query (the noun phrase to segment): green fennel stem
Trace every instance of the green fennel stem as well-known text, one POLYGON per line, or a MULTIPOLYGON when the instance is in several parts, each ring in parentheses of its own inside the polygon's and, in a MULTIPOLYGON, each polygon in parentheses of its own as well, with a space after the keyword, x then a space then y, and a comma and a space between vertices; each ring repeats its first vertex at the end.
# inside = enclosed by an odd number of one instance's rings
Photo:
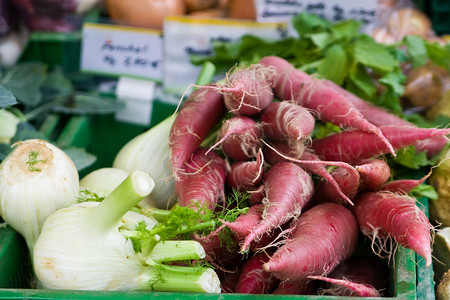
POLYGON ((148 206, 150 207, 145 207, 137 211, 144 215, 148 217, 153 217, 159 222, 166 222, 171 212, 170 210, 155 208, 156 207, 152 207, 148 206))
POLYGON ((152 250, 150 254, 150 260, 156 262, 166 262, 175 261, 192 260, 196 260, 201 259, 205 257, 205 252, 201 244, 196 241, 190 240, 180 241, 162 241, 156 244, 152 250))
POLYGON ((95 215, 97 219, 102 220, 101 224, 105 230, 112 228, 122 217, 138 203, 150 194, 154 187, 154 181, 147 173, 140 171, 134 171, 102 201, 99 205, 95 207, 95 215))
POLYGON ((154 266, 151 266, 141 275, 139 279, 142 284, 142 290, 149 290, 165 292, 185 292, 198 293, 211 292, 209 289, 213 286, 215 281, 218 280, 212 269, 199 267, 177 267, 158 264, 154 266))

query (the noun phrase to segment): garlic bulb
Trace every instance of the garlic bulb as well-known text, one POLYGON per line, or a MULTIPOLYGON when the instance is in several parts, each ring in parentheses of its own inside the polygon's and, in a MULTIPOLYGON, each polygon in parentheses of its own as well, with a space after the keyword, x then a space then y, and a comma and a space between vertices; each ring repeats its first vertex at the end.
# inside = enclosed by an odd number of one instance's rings
POLYGON ((76 203, 79 192, 79 181, 78 172, 72 160, 62 150, 48 142, 36 138, 14 143, 12 152, 0 163, 0 215, 9 225, 24 237, 31 252, 40 232, 42 225, 50 214, 57 210, 76 203))

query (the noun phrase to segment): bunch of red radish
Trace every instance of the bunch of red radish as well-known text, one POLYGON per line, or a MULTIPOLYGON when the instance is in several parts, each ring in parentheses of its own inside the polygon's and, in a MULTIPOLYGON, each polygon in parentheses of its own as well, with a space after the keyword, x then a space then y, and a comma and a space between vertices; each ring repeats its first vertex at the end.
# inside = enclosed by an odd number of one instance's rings
MULTIPOLYGON (((404 147, 411 145, 431 156, 437 154, 447 142, 450 129, 419 128, 359 98, 337 85, 327 80, 315 78, 297 69, 287 61, 279 57, 269 56, 261 59, 259 63, 244 69, 237 69, 226 78, 226 86, 216 83, 199 87, 184 102, 177 114, 170 135, 171 160, 179 206, 215 208, 232 189, 250 194, 250 207, 248 213, 239 217, 233 222, 222 222, 235 234, 237 250, 233 253, 217 254, 225 247, 218 246, 216 236, 210 236, 202 241, 209 256, 214 257, 223 265, 242 260, 242 253, 247 255, 246 261, 232 287, 229 287, 225 275, 223 283, 224 291, 242 293, 310 293, 313 279, 329 280, 354 254, 361 233, 371 238, 375 244, 385 245, 387 240, 413 250, 425 260, 427 266, 431 265, 431 247, 432 225, 408 192, 426 179, 416 180, 412 179, 389 181, 391 171, 381 155, 392 154, 404 147), (341 132, 317 139, 311 138, 316 120, 332 123, 342 128, 341 132), (214 145, 207 147, 203 143, 212 130, 218 127, 218 139, 214 145), (333 171, 329 172, 327 166, 334 166, 333 171), (319 180, 313 179, 313 175, 323 178, 319 180)), ((355 293, 361 296, 379 296, 379 286, 365 277, 340 274, 335 279, 347 287, 346 293, 355 293), (342 281, 342 277, 355 279, 342 281)), ((379 281, 380 274, 374 277, 379 281)))

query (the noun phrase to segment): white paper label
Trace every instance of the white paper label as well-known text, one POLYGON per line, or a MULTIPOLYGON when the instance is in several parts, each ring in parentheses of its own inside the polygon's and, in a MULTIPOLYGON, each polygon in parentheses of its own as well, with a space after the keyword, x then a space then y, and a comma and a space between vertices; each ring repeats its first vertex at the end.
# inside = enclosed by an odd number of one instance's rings
POLYGON ((146 126, 150 124, 153 104, 153 101, 155 97, 155 91, 156 83, 151 81, 125 77, 120 77, 117 84, 116 91, 116 97, 121 101, 125 103, 125 107, 116 113, 115 118, 120 121, 146 126))
POLYGON ((331 21, 337 21, 347 19, 354 19, 362 22, 366 26, 377 21, 377 16, 378 0, 367 0, 363 1, 345 0, 328 0, 324 1, 316 0, 256 0, 257 20, 260 22, 277 22, 288 21, 294 16, 302 12, 314 14, 331 21))
POLYGON ((81 67, 81 71, 117 76, 130 76, 158 81, 162 81, 162 63, 163 43, 160 31, 141 28, 112 25, 92 23, 85 23, 83 27, 82 36, 81 67))
POLYGON ((193 65, 190 61, 191 54, 209 55, 213 54, 213 48, 212 41, 217 40, 225 42, 237 42, 243 35, 247 34, 274 39, 286 38, 288 25, 284 22, 280 23, 264 23, 245 21, 218 19, 201 19, 171 16, 166 18, 164 26, 164 72, 163 84, 166 91, 177 93, 183 93, 189 85, 194 84, 202 67, 193 65))

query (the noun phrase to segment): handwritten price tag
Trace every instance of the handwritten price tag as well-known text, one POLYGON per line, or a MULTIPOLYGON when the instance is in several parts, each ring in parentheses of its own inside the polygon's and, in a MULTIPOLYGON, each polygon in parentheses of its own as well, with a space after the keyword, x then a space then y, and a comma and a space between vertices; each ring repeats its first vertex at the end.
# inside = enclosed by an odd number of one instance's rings
MULTIPOLYGON (((268 21, 264 23, 226 19, 202 19, 179 16, 170 16, 166 18, 164 26, 164 38, 165 42, 164 53, 164 78, 163 82, 165 91, 181 94, 186 91, 186 87, 194 83, 200 72, 201 66, 193 65, 190 61, 191 55, 199 55, 207 57, 213 54, 213 42, 218 41, 226 43, 231 42, 237 42, 244 34, 250 34, 271 39, 280 39, 286 37, 288 28, 286 23, 282 22, 273 23, 268 21)), ((223 78, 225 74, 218 76, 223 78)))
POLYGON ((162 81, 162 64, 163 42, 162 36, 160 31, 131 27, 92 23, 87 23, 83 25, 82 41, 81 64, 81 71, 116 76, 127 76, 158 81, 162 81))
POLYGON ((352 1, 354 0, 288 0, 256 0, 257 20, 260 22, 279 22, 288 21, 294 16, 301 12, 305 12, 317 15, 331 21, 337 21, 347 19, 354 19, 362 22, 365 27, 377 21, 378 0, 352 1))

